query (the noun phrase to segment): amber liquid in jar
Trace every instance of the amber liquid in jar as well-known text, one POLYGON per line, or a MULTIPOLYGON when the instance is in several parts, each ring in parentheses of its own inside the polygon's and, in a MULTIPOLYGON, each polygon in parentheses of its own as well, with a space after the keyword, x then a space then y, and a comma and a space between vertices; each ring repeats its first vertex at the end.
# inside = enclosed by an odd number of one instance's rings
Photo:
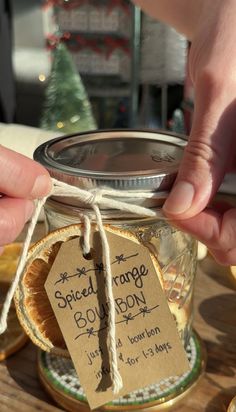
MULTIPOLYGON (((180 337, 185 347, 187 347, 191 334, 193 317, 193 294, 197 257, 197 242, 189 235, 173 227, 165 219, 161 220, 146 218, 140 218, 125 215, 116 211, 101 211, 104 224, 110 224, 116 227, 130 231, 156 258, 159 263, 162 274, 161 284, 165 293, 170 310, 175 320, 180 337)), ((50 199, 45 206, 45 213, 47 229, 48 232, 70 224, 80 223, 80 217, 83 213, 83 210, 73 206, 66 205, 50 199)), ((93 211, 87 209, 86 212, 93 219, 93 211)))

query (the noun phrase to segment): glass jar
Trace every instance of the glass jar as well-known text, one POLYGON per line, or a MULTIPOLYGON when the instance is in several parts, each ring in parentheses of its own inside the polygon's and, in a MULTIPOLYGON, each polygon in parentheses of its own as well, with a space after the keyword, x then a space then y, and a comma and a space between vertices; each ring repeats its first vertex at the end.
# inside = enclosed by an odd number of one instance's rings
MULTIPOLYGON (((123 199, 126 203, 135 204, 156 210, 160 208, 170 189, 176 175, 185 144, 185 140, 177 136, 144 131, 125 130, 105 131, 88 133, 59 138, 42 145, 35 151, 35 159, 44 165, 53 177, 84 189, 91 190, 104 187, 118 190, 129 191, 129 197, 123 199), (152 193, 156 195, 150 198, 144 198, 143 193, 152 193)), ((174 317, 182 342, 186 348, 191 335, 193 315, 193 291, 197 257, 197 242, 189 235, 175 228, 160 214, 160 218, 149 218, 118 210, 104 209, 100 208, 102 219, 104 223, 130 231, 157 259, 162 273, 162 284, 170 310, 174 317)), ((91 208, 86 207, 74 198, 67 197, 58 199, 53 197, 47 201, 45 207, 46 225, 49 232, 57 228, 80 222, 81 215, 87 214, 93 222, 94 214, 91 208)))

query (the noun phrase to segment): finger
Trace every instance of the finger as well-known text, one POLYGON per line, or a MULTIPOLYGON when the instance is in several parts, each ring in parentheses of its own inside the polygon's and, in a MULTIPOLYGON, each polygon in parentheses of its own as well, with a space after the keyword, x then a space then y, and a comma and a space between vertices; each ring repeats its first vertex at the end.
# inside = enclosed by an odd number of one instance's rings
POLYGON ((223 213, 220 213, 214 210, 206 209, 196 216, 188 219, 175 221, 174 225, 186 232, 191 234, 207 246, 209 250, 211 250, 219 262, 223 264, 236 264, 236 253, 234 257, 233 249, 236 249, 236 227, 235 223, 236 219, 236 209, 230 209, 223 213), (235 262, 231 262, 233 258, 235 262))
POLYGON ((0 192, 12 197, 21 198, 28 197, 35 198, 39 198, 48 194, 51 189, 51 180, 47 171, 38 163, 18 153, 8 149, 0 145, 0 192))
POLYGON ((189 218, 197 214, 205 208, 219 187, 232 157, 233 137, 236 130, 234 118, 236 110, 236 102, 231 100, 231 93, 227 93, 220 81, 211 74, 206 73, 196 82, 195 116, 192 129, 188 144, 187 144, 175 184, 163 208, 164 212, 170 217, 177 219, 189 218))
POLYGON ((15 240, 15 239, 19 234, 23 228, 23 227, 32 214, 34 209, 34 205, 33 201, 26 199, 21 199, 7 198, 8 197, 0 199, 0 245, 2 246, 15 240))
POLYGON ((219 264, 227 266, 236 264, 236 248, 232 248, 227 251, 222 251, 218 250, 210 249, 209 250, 210 253, 219 264))

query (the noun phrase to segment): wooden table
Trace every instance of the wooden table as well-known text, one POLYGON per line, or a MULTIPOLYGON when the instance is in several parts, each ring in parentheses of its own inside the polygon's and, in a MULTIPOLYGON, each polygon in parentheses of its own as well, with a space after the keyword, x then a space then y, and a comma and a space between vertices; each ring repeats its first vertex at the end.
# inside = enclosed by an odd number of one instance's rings
MULTIPOLYGON (((234 284, 229 274, 229 269, 218 266, 209 256, 199 263, 196 281, 195 296, 195 316, 194 327, 204 341, 208 355, 206 373, 188 397, 184 399, 180 405, 174 409, 183 412, 221 412, 226 411, 230 400, 236 393, 236 283, 234 284)), ((36 361, 37 350, 32 343, 28 343, 23 349, 0 364, 0 412, 7 412, 55 412, 64 411, 59 407, 57 407, 41 386, 38 379, 36 361)), ((40 225, 36 234, 39 238, 43 230, 40 225)))

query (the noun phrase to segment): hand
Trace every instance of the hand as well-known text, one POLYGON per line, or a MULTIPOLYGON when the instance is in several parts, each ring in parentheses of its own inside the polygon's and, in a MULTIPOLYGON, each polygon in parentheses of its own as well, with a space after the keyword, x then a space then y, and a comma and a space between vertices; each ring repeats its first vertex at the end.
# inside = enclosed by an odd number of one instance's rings
POLYGON ((209 250, 221 264, 236 264, 236 208, 207 208, 217 191, 226 172, 235 169, 236 165, 236 54, 236 0, 215 0, 213 5, 212 0, 204 0, 196 31, 193 35, 189 61, 189 70, 195 89, 195 108, 193 124, 189 139, 175 184, 163 208, 164 212, 173 222, 177 226, 193 235, 208 246, 209 250))
POLYGON ((47 171, 39 164, 28 158, 10 150, 0 145, 0 193, 3 195, 0 198, 0 246, 2 246, 13 241, 22 230, 24 225, 31 216, 34 209, 34 204, 33 199, 42 197, 49 193, 51 186, 51 180, 47 171))

